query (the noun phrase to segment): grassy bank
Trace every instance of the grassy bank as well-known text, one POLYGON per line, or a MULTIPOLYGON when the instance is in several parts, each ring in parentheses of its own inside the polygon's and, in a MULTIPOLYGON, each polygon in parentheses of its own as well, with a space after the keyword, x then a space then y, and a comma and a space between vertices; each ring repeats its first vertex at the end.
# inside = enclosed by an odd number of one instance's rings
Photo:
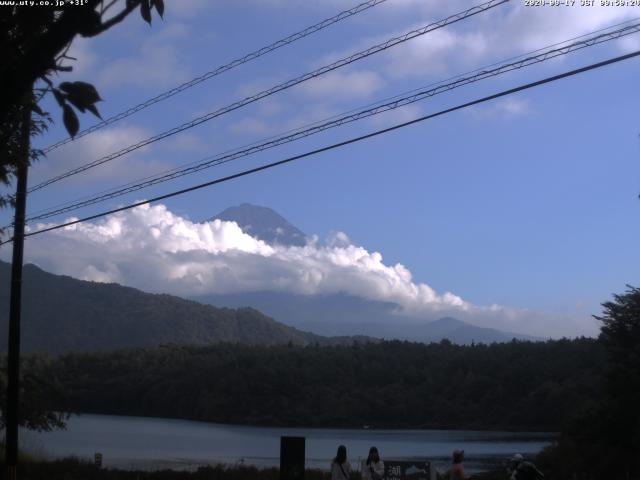
MULTIPOLYGON (((150 471, 135 471, 99 468, 91 463, 73 458, 52 461, 34 461, 22 463, 19 467, 19 479, 24 480, 279 480, 279 468, 267 468, 263 469, 247 466, 236 467, 214 466, 201 467, 192 472, 170 470, 150 471)), ((305 480, 330 480, 330 473, 318 470, 306 470, 305 475, 305 480)), ((502 472, 488 472, 472 477, 481 480, 494 480, 503 479, 504 475, 502 472)), ((359 474, 355 471, 352 475, 352 480, 360 480, 359 474)))
MULTIPOLYGON (((279 470, 275 468, 260 469, 248 466, 236 467, 214 466, 201 467, 194 471, 163 470, 153 471, 125 470, 99 468, 91 463, 72 458, 52 461, 29 462, 19 466, 19 479, 24 480, 184 480, 279 480, 279 470)), ((324 472, 309 469, 304 477, 308 480, 324 480, 330 477, 324 472)))

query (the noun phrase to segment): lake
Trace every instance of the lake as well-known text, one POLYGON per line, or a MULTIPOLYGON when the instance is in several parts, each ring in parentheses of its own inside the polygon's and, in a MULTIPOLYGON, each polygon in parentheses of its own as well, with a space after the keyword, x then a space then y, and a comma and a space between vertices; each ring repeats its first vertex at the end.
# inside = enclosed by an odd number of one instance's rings
POLYGON ((330 461, 340 444, 345 444, 353 467, 360 465, 358 459, 366 456, 370 446, 377 446, 383 458, 425 458, 434 461, 438 467, 445 468, 454 449, 465 449, 465 468, 471 473, 499 466, 515 452, 532 457, 553 440, 553 434, 474 431, 430 430, 406 430, 289 428, 240 426, 171 419, 94 415, 71 416, 66 431, 38 433, 21 430, 21 443, 25 449, 48 458, 74 456, 92 459, 95 452, 103 453, 103 466, 128 469, 192 469, 202 465, 222 463, 253 465, 263 467, 279 465, 280 436, 306 436, 306 463, 308 468, 328 469, 330 461))

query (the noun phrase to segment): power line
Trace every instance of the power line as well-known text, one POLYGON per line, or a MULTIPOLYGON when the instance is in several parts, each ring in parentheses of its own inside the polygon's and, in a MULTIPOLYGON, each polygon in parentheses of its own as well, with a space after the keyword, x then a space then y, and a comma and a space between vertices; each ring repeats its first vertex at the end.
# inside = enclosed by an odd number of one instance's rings
MULTIPOLYGON (((568 43, 604 32, 611 31, 615 28, 630 24, 639 21, 640 17, 631 19, 562 41, 515 56, 463 73, 417 88, 379 100, 375 102, 313 122, 264 138, 252 142, 245 145, 217 153, 216 156, 220 156, 258 145, 285 135, 318 125, 341 117, 350 114, 388 102, 399 99, 403 96, 413 94, 430 87, 442 85, 448 82, 486 70, 501 64, 530 56, 561 45, 567 46, 568 43)), ((186 163, 166 171, 134 180, 119 186, 108 188, 94 194, 85 195, 74 200, 67 201, 31 212, 32 218, 37 215, 51 211, 55 209, 73 205, 85 200, 112 193, 123 188, 136 185, 142 182, 160 177, 206 161, 214 156, 199 160, 186 163)), ((1 228, 7 228, 12 225, 9 225, 1 228)), ((617 39, 625 34, 621 34, 617 39)))
POLYGON ((545 51, 541 49, 539 54, 523 58, 517 61, 501 65, 495 68, 477 70, 471 75, 457 77, 452 83, 440 83, 436 87, 420 91, 413 91, 410 95, 403 97, 395 97, 393 101, 360 110, 354 113, 336 117, 329 121, 315 124, 311 127, 239 150, 211 157, 185 168, 172 170, 146 179, 138 183, 130 183, 119 188, 84 199, 48 209, 38 214, 33 214, 27 218, 28 222, 45 219, 137 191, 240 158, 304 138, 340 126, 405 106, 472 83, 536 64, 589 47, 626 36, 640 31, 640 23, 626 26, 617 30, 590 37, 561 47, 545 51))
POLYGON ((42 152, 47 153, 65 144, 101 129, 106 126, 128 117, 138 112, 203 82, 243 64, 254 60, 260 57, 308 36, 341 21, 371 8, 388 0, 369 0, 311 26, 234 60, 224 65, 220 66, 193 79, 108 118, 76 134, 74 138, 68 137, 44 148, 42 152))
POLYGON ((94 161, 42 182, 29 189, 27 193, 32 193, 53 183, 85 171, 112 160, 150 144, 194 127, 203 123, 257 101, 334 70, 390 48, 409 40, 478 14, 506 3, 511 0, 491 0, 423 27, 398 36, 320 68, 280 84, 204 115, 178 126, 103 157, 94 161))
MULTIPOLYGON (((569 71, 516 87, 431 114, 363 135, 281 160, 247 170, 231 175, 213 180, 146 200, 61 224, 48 227, 32 232, 26 233, 24 237, 36 235, 63 228, 123 211, 154 202, 166 199, 218 184, 289 163, 301 159, 371 138, 402 128, 459 110, 542 85, 629 59, 640 55, 640 50, 569 71)), ((0 245, 14 241, 12 238, 0 243, 0 245)))

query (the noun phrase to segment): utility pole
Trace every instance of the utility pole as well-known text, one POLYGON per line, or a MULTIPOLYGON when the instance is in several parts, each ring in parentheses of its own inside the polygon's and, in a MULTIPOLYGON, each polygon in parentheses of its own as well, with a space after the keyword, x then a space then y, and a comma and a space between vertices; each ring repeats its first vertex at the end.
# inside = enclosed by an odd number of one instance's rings
POLYGON ((31 124, 31 89, 28 98, 23 105, 22 120, 20 130, 20 149, 16 175, 17 179, 15 203, 11 280, 8 347, 8 375, 6 420, 5 456, 8 476, 8 480, 17 480, 18 442, 19 394, 20 386, 20 333, 23 261, 24 233, 27 190, 27 176, 29 163, 31 124))

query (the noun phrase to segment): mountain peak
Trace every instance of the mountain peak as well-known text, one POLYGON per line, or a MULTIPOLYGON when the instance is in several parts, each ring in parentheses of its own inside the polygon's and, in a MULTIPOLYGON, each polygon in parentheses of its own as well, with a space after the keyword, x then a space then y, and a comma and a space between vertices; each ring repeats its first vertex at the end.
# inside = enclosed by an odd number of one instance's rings
POLYGON ((288 246, 302 246, 306 245, 306 235, 300 230, 275 211, 267 207, 255 205, 248 203, 243 203, 238 206, 233 206, 228 208, 211 218, 210 220, 219 219, 225 221, 235 221, 245 233, 271 244, 278 244, 288 246))

